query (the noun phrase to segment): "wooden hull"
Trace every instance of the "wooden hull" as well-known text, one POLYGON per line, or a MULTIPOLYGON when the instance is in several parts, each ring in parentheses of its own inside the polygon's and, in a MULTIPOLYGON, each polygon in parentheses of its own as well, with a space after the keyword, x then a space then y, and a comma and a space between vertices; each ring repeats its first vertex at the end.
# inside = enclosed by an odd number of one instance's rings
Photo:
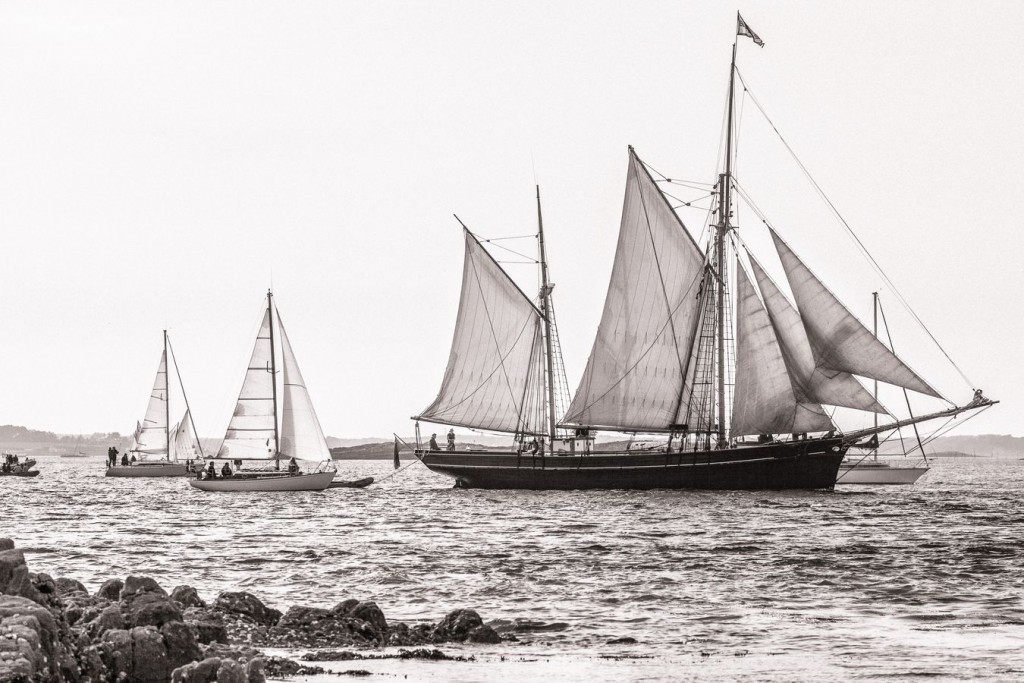
POLYGON ((460 451, 416 451, 428 469, 455 478, 456 486, 470 488, 547 490, 602 489, 781 490, 788 489, 831 490, 835 485, 839 468, 846 450, 839 438, 833 438, 725 449, 716 451, 676 453, 650 452, 597 453, 585 456, 535 456, 527 454, 460 451))
POLYGON ((837 480, 837 485, 912 485, 931 468, 925 467, 897 467, 886 465, 873 465, 841 466, 837 480))
POLYGON ((251 477, 232 477, 207 480, 190 479, 189 483, 193 487, 204 491, 225 492, 236 492, 303 491, 320 491, 328 488, 335 475, 333 469, 328 471, 309 474, 290 475, 285 473, 265 476, 251 477))
POLYGON ((188 473, 185 465, 177 463, 138 463, 134 465, 125 466, 119 465, 112 467, 108 466, 104 474, 109 477, 171 477, 186 476, 188 473))

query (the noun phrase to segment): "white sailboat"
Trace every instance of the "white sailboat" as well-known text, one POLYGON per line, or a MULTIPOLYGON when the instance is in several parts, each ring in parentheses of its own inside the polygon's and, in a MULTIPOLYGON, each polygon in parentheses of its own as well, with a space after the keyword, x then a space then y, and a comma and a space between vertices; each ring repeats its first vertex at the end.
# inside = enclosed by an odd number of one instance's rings
POLYGON ((191 486, 206 491, 314 491, 328 489, 336 473, 324 435, 272 296, 268 290, 266 308, 235 409, 215 459, 235 463, 235 469, 225 477, 213 463, 202 477, 190 480, 191 486), (280 354, 281 391, 278 390, 278 354, 280 354), (289 461, 282 467, 282 459, 289 461))
MULTIPOLYGON (((164 345, 150 398, 143 421, 138 423, 129 447, 120 457, 115 465, 108 464, 105 474, 110 477, 165 477, 184 476, 188 473, 185 461, 202 455, 201 448, 194 436, 190 410, 186 409, 182 422, 172 428, 170 424, 170 409, 168 371, 168 334, 164 330, 164 345), (187 421, 187 429, 182 429, 181 425, 187 421)), ((187 399, 182 385, 182 394, 187 406, 187 399)))

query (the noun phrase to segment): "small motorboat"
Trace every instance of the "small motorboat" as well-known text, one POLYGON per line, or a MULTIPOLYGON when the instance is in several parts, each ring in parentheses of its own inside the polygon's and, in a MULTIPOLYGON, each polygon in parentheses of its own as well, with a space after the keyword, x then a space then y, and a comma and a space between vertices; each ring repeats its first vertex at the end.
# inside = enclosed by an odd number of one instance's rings
POLYGON ((329 488, 365 488, 374 482, 373 476, 364 478, 352 481, 333 481, 329 484, 329 488))

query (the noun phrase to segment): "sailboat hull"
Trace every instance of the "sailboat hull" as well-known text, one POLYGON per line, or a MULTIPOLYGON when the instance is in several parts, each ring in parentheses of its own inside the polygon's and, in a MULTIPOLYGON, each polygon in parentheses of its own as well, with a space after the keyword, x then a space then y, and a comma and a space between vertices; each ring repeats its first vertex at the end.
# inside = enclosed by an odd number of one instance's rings
POLYGON ((853 466, 845 465, 840 468, 837 480, 837 485, 912 485, 931 468, 925 467, 896 467, 888 465, 877 466, 873 464, 869 465, 863 463, 853 466))
POLYGON ((320 491, 328 488, 336 473, 332 469, 324 472, 292 475, 285 474, 254 477, 235 476, 226 478, 210 479, 191 479, 189 483, 193 487, 204 491, 225 492, 235 492, 256 491, 260 492, 279 491, 320 491))
POLYGON ((709 451, 676 453, 650 452, 597 453, 590 455, 552 456, 476 451, 417 451, 417 455, 430 470, 452 477, 459 487, 493 489, 561 490, 612 489, 771 490, 797 489, 813 490, 833 488, 846 449, 839 438, 812 440, 709 451))
POLYGON ((188 473, 185 465, 177 463, 136 463, 136 465, 107 467, 105 476, 110 477, 171 477, 186 476, 188 473))

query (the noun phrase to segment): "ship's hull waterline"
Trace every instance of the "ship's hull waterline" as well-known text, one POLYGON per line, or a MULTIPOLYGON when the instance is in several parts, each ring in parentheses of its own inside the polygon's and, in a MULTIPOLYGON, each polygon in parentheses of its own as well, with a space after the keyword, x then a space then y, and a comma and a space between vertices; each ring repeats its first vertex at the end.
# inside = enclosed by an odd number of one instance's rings
POLYGON ((336 473, 332 469, 324 472, 291 475, 286 473, 250 477, 244 476, 233 476, 225 478, 209 479, 191 479, 189 482, 192 487, 205 491, 222 492, 237 492, 308 491, 322 491, 328 488, 336 473))
POLYGON ((609 489, 772 490, 832 490, 846 450, 840 439, 812 440, 709 451, 676 453, 644 452, 595 453, 590 455, 552 456, 480 451, 416 451, 424 465, 433 471, 454 478, 458 487, 491 489, 564 490, 609 489))
POLYGON ((188 472, 185 464, 175 463, 143 463, 127 466, 119 465, 107 468, 104 476, 111 477, 175 477, 186 476, 188 472))

